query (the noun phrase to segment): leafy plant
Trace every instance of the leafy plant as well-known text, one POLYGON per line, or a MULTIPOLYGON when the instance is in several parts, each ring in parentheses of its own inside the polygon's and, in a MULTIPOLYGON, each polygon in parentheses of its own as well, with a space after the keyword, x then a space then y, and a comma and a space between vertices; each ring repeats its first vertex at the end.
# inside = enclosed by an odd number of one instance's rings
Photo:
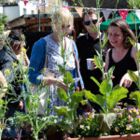
POLYGON ((128 6, 129 8, 134 9, 139 9, 140 7, 140 0, 134 0, 136 1, 132 0, 127 0, 128 6))
POLYGON ((84 92, 82 91, 74 91, 74 85, 73 81, 74 82, 71 74, 70 73, 70 72, 65 71, 66 73, 64 75, 64 81, 67 86, 68 86, 68 90, 66 91, 63 89, 59 88, 58 91, 58 95, 60 99, 64 101, 64 106, 55 106, 55 110, 57 114, 60 118, 62 118, 59 122, 59 124, 63 131, 71 133, 72 131, 75 132, 77 132, 73 130, 75 130, 78 123, 77 108, 78 110, 79 103, 83 101, 84 102, 83 98, 84 92))
MULTIPOLYGON (((85 94, 86 98, 93 102, 97 103, 101 108, 104 113, 108 113, 112 111, 112 110, 120 100, 126 97, 127 97, 128 90, 126 88, 117 86, 113 88, 113 85, 111 79, 107 79, 103 80, 101 84, 99 83, 98 82, 100 94, 95 95, 97 94, 92 93, 89 91, 87 92, 86 90, 85 94)), ((94 80, 96 79, 92 77, 93 81, 94 80)), ((97 79, 96 82, 97 84, 97 79)))
POLYGON ((121 135, 128 134, 132 134, 139 133, 140 131, 140 122, 139 124, 140 119, 139 116, 140 110, 135 107, 129 106, 131 107, 127 107, 123 109, 119 108, 114 109, 117 115, 117 117, 114 122, 110 130, 111 130, 110 133, 111 134, 115 134, 113 135, 117 134, 121 135))
POLYGON ((1 98, 0 99, 0 140, 1 140, 2 136, 2 133, 6 126, 7 118, 6 120, 5 115, 7 107, 7 101, 1 98))
POLYGON ((2 14, 0 14, 0 34, 2 34, 4 30, 6 22, 7 22, 7 16, 6 16, 2 14))
POLYGON ((26 96, 26 107, 27 111, 26 113, 22 113, 18 112, 16 114, 16 121, 18 125, 19 123, 19 126, 24 126, 24 123, 30 124, 32 129, 33 137, 37 140, 38 140, 39 136, 39 133, 44 129, 42 128, 46 128, 51 125, 56 123, 58 118, 56 117, 58 116, 52 115, 51 116, 49 106, 50 102, 49 97, 46 102, 47 103, 46 105, 46 109, 44 114, 40 116, 39 114, 40 104, 40 96, 37 92, 33 94, 28 92, 28 96, 26 96))

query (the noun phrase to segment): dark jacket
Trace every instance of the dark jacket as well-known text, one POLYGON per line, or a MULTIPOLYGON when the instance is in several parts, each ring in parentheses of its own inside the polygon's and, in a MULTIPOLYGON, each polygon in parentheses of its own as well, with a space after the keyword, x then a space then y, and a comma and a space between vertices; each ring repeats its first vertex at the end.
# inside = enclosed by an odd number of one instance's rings
POLYGON ((97 55, 96 51, 100 51, 99 39, 98 37, 95 41, 89 34, 87 34, 80 36, 76 41, 76 43, 78 50, 80 61, 80 67, 81 75, 82 75, 85 86, 86 89, 91 91, 92 93, 96 94, 98 91, 98 86, 91 80, 91 76, 95 77, 99 82, 101 79, 101 71, 99 69, 89 70, 87 68, 87 63, 86 59, 89 58, 93 58, 95 54, 96 55, 97 55))
POLYGON ((19 100, 17 100, 20 94, 21 94, 22 86, 22 82, 19 82, 19 80, 21 81, 23 80, 18 78, 20 77, 21 79, 20 69, 15 71, 14 66, 13 68, 13 63, 16 63, 18 66, 18 61, 15 55, 8 47, 4 46, 2 50, 0 50, 0 71, 2 71, 4 75, 6 78, 6 79, 11 86, 8 86, 8 94, 6 94, 5 99, 9 101, 10 99, 10 102, 8 102, 8 109, 6 117, 7 116, 12 116, 14 112, 15 111, 12 111, 12 114, 11 111, 12 110, 17 110, 19 104, 19 100), (11 108, 12 106, 12 109, 11 108))

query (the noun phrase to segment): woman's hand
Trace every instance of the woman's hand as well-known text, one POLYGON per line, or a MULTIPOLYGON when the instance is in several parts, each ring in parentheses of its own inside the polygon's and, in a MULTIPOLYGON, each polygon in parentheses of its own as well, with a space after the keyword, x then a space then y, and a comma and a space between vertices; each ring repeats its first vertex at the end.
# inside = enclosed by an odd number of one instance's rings
POLYGON ((60 80, 53 77, 44 77, 43 80, 43 85, 57 85, 57 86, 62 88, 66 90, 67 88, 67 87, 64 83, 64 82, 60 80))
POLYGON ((122 78, 120 82, 120 86, 122 86, 128 88, 132 85, 132 81, 133 82, 128 73, 126 73, 122 78))

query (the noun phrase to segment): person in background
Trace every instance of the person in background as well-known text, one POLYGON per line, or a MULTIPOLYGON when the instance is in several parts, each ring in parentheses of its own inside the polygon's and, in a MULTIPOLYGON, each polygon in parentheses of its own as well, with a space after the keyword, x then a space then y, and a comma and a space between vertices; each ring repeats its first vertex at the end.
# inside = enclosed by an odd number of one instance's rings
MULTIPOLYGON (((80 80, 82 80, 79 72, 76 67, 75 58, 77 58, 77 54, 76 49, 75 42, 71 39, 67 37, 73 26, 73 17, 69 10, 65 8, 60 8, 55 11, 52 15, 52 25, 53 33, 50 34, 40 39, 34 44, 31 55, 29 69, 29 79, 31 83, 37 86, 41 85, 42 84, 49 87, 49 93, 51 97, 51 107, 53 108, 54 107, 52 106, 61 104, 58 99, 57 92, 57 87, 60 87, 65 89, 66 90, 67 88, 63 81, 62 74, 59 69, 59 65, 63 67, 65 65, 66 70, 71 72, 73 76, 73 78, 80 78, 80 80), (46 69, 45 73, 42 73, 42 71, 45 67, 46 69), (63 49, 64 53, 62 54, 63 49)), ((41 97, 45 99, 48 93, 45 93, 43 97, 41 97)), ((42 107, 44 106, 42 103, 42 107)), ((52 108, 52 112, 53 112, 53 109, 52 108)))
MULTIPOLYGON (((25 47, 25 38, 23 34, 18 30, 11 30, 11 31, 8 36, 8 40, 7 44, 9 45, 9 53, 11 56, 15 61, 16 65, 14 69, 16 71, 15 74, 16 74, 15 77, 16 80, 11 83, 14 85, 14 89, 16 93, 16 94, 21 95, 22 92, 26 92, 27 91, 26 86, 26 84, 22 81, 24 81, 23 76, 24 73, 26 73, 26 71, 29 65, 29 60, 26 54, 26 51, 24 47, 25 47)), ((25 112, 25 104, 23 98, 22 98, 20 102, 19 101, 19 105, 21 106, 23 112, 25 112)))
POLYGON ((81 75, 82 75, 85 87, 85 89, 90 90, 92 93, 97 94, 98 92, 98 86, 91 80, 91 76, 95 77, 96 79, 100 81, 101 79, 101 73, 99 69, 92 69, 92 70, 87 68, 87 60, 88 58, 92 58, 97 54, 96 51, 98 51, 99 53, 100 49, 99 42, 100 34, 97 30, 97 26, 99 25, 99 20, 98 22, 97 16, 94 10, 93 9, 89 9, 83 13, 83 17, 82 17, 84 28, 86 29, 86 33, 77 38, 76 43, 78 50, 80 62, 80 67, 81 75))
MULTIPOLYGON (((14 63, 17 63, 17 59, 15 55, 9 50, 9 48, 6 43, 5 40, 4 36, 1 35, 0 42, 0 70, 3 74, 6 79, 7 83, 8 84, 12 85, 13 89, 9 89, 8 92, 8 94, 6 94, 6 99, 10 100, 16 94, 17 97, 20 93, 18 89, 17 91, 15 85, 16 74, 15 70, 13 66, 14 63)), ((22 111, 22 106, 20 106, 20 101, 16 101, 14 98, 15 101, 13 102, 9 102, 8 104, 8 108, 6 114, 7 117, 13 116, 15 111, 19 109, 19 110, 21 109, 22 111)))
POLYGON ((19 62, 21 62, 24 66, 28 67, 26 66, 29 66, 29 60, 26 53, 25 44, 26 46, 25 41, 25 37, 21 32, 16 30, 12 30, 9 34, 8 39, 9 37, 10 46, 15 54, 19 62))
MULTIPOLYGON (((7 109, 5 114, 5 118, 7 119, 14 116, 15 112, 17 111, 24 112, 24 108, 23 101, 19 96, 21 95, 21 90, 20 86, 17 82, 17 77, 18 71, 15 71, 14 64, 17 64, 18 62, 18 61, 14 53, 10 51, 9 47, 6 42, 5 37, 2 35, 0 35, 0 70, 2 73, 4 77, 0 77, 6 80, 7 84, 7 89, 5 95, 3 96, 3 100, 7 101, 7 109)), ((7 125, 3 133, 3 136, 7 138, 12 138, 17 136, 16 134, 15 127, 13 124, 11 127, 10 121, 7 121, 7 125)))
MULTIPOLYGON (((136 58, 136 54, 137 50, 135 46, 137 42, 136 43, 136 38, 134 34, 125 21, 121 19, 117 19, 112 22, 111 23, 108 28, 108 45, 110 46, 110 50, 109 48, 106 55, 105 68, 106 73, 112 66, 115 66, 115 69, 113 73, 113 86, 119 85, 123 76, 127 73, 128 70, 136 71, 137 69, 136 58)), ((128 88, 129 92, 135 90, 136 88, 136 86, 134 85, 128 86, 128 88)), ((128 100, 125 101, 128 102, 128 100)), ((128 95, 129 97, 129 94, 128 95)))
MULTIPOLYGON (((76 44, 78 49, 80 65, 80 71, 83 78, 84 86, 85 84, 85 89, 90 91, 94 94, 99 94, 99 88, 93 80, 92 82, 91 76, 95 77, 99 82, 101 82, 102 76, 101 71, 93 66, 92 69, 88 69, 87 65, 87 59, 93 60, 95 54, 96 56, 98 51, 99 53, 100 51, 100 46, 99 42, 101 34, 100 33, 97 28, 98 28, 99 24, 99 20, 96 13, 93 9, 87 9, 83 14, 82 19, 83 25, 86 31, 85 34, 84 34, 80 36, 76 39, 76 44)), ((98 112, 100 111, 100 107, 96 104, 91 102, 90 103, 94 109, 98 112)), ((89 106, 82 106, 82 104, 80 108, 81 108, 85 110, 92 110, 88 108, 90 108, 91 108, 89 104, 89 106)))

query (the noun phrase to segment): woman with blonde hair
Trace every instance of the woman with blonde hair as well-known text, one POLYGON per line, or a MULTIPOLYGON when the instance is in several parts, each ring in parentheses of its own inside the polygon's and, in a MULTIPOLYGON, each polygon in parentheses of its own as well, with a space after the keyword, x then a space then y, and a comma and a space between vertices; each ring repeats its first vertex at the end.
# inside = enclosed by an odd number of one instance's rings
MULTIPOLYGON (((41 39, 36 42, 35 43, 33 47, 30 60, 29 73, 29 78, 30 82, 36 85, 40 85, 41 83, 45 86, 51 87, 48 89, 50 89, 49 94, 51 95, 51 106, 58 105, 59 105, 59 103, 57 95, 57 87, 60 87, 65 89, 67 88, 63 81, 62 76, 63 75, 59 70, 59 66, 64 66, 65 64, 65 69, 71 72, 74 78, 79 77, 83 85, 82 81, 81 76, 79 72, 79 66, 78 61, 76 64, 74 59, 78 59, 77 51, 76 47, 75 42, 67 37, 67 36, 72 29, 73 27, 73 17, 69 10, 65 8, 58 8, 52 15, 52 25, 53 33, 50 34, 41 39), (44 68, 46 68, 45 74, 41 73, 44 68), (62 54, 63 49, 64 50, 64 54, 62 54), (78 65, 78 69, 77 71, 77 67, 78 65)), ((45 96, 49 93, 46 93, 47 94, 42 94, 45 96)), ((44 106, 43 103, 42 101, 42 106, 44 106)), ((43 98, 46 99, 44 98, 46 97, 41 97, 43 98)))

